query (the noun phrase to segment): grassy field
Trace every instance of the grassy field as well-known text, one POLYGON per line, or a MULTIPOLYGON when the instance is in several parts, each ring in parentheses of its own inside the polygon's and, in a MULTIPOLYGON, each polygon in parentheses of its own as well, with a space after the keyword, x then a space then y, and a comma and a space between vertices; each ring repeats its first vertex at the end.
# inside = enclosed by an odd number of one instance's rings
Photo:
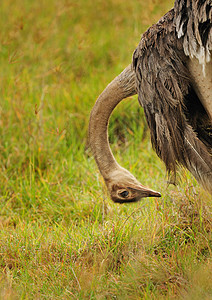
POLYGON ((114 204, 109 198, 103 181, 87 146, 87 130, 90 111, 97 97, 108 83, 128 65, 142 33, 171 7, 174 1, 162 0, 136 1, 114 0, 59 0, 42 1, 24 0, 2 0, 0 4, 0 63, 1 67, 0 78, 0 299, 182 299, 212 299, 212 235, 211 198, 185 170, 180 170, 178 186, 168 185, 164 166, 152 150, 147 127, 142 108, 138 104, 136 97, 123 101, 115 111, 111 119, 109 131, 112 149, 119 163, 128 169, 143 183, 162 193, 162 199, 146 199, 134 204, 122 205, 114 204))

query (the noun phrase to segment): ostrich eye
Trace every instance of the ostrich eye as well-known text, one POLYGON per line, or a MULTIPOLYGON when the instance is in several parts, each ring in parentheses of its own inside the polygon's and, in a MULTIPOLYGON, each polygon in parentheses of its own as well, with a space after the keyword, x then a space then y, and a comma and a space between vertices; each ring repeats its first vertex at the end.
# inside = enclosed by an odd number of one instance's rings
POLYGON ((128 191, 124 191, 119 194, 124 198, 126 198, 129 194, 129 192, 128 191))

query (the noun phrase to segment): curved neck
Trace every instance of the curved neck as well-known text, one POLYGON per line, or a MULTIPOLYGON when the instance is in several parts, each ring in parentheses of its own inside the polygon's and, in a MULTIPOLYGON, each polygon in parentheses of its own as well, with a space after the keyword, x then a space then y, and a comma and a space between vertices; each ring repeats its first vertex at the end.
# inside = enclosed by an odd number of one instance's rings
POLYGON ((107 180, 112 172, 119 167, 112 153, 109 145, 108 136, 108 125, 110 116, 112 112, 119 102, 125 98, 130 96, 136 94, 135 79, 135 75, 132 69, 131 65, 130 65, 108 85, 98 98, 93 108, 90 116, 89 129, 89 143, 93 154, 100 171, 103 177, 107 180))

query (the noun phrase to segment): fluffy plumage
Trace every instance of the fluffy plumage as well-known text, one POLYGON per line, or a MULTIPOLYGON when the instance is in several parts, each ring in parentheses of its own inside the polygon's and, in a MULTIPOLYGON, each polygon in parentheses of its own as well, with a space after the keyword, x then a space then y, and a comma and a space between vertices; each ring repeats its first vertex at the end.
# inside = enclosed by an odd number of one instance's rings
POLYGON ((202 63, 204 64, 209 56, 211 47, 211 38, 210 34, 211 28, 208 24, 208 17, 211 13, 210 1, 190 1, 183 0, 175 2, 175 7, 144 33, 138 46, 133 55, 133 65, 136 75, 138 98, 140 103, 143 107, 151 134, 151 138, 152 144, 157 154, 164 162, 169 174, 175 175, 171 179, 175 179, 176 170, 178 164, 182 165, 188 169, 208 190, 212 191, 212 186, 211 182, 212 174, 212 129, 211 122, 192 86, 192 82, 187 67, 187 62, 190 56, 195 55, 199 60, 198 53, 199 49, 205 48, 205 59, 202 63), (205 23, 205 27, 201 24, 205 23), (188 18, 191 17, 192 21, 188 18))
POLYGON ((203 66, 203 72, 206 63, 210 60, 210 52, 212 49, 212 0, 176 0, 174 8, 174 22, 176 25, 176 30, 178 38, 182 37, 183 47, 185 54, 190 56, 191 58, 196 57, 203 66))

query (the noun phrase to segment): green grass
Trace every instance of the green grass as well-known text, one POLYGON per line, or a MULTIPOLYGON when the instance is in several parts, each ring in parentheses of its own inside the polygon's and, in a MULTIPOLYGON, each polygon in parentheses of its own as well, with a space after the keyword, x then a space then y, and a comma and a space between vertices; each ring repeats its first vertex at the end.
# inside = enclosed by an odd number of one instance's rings
POLYGON ((59 1, 3 0, 0 5, 0 62, 1 66, 0 79, 0 299, 210 299, 212 295, 211 281, 212 275, 212 232, 211 198, 184 169, 179 172, 179 186, 168 186, 164 167, 151 148, 149 134, 142 108, 138 105, 137 96, 122 102, 115 111, 111 119, 109 132, 112 149, 119 163, 131 171, 142 183, 160 191, 163 195, 161 199, 145 199, 138 203, 126 205, 115 205, 109 198, 103 181, 87 146, 87 133, 89 114, 97 97, 108 83, 130 63, 133 52, 143 32, 174 4, 167 0, 135 1, 113 0, 106 1, 100 0, 59 1))

